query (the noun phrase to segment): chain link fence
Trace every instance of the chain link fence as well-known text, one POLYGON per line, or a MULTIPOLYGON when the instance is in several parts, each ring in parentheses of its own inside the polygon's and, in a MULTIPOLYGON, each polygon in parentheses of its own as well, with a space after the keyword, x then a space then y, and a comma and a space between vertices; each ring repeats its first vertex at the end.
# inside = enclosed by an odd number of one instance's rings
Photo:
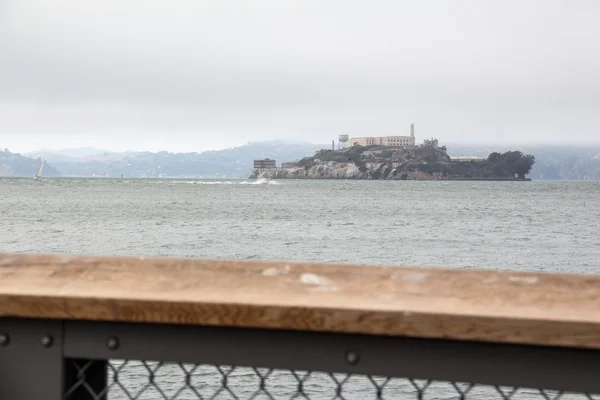
POLYGON ((172 363, 131 360, 111 360, 106 369, 106 383, 101 389, 91 383, 91 371, 103 362, 88 360, 68 360, 76 375, 72 385, 66 388, 65 399, 75 399, 75 393, 86 393, 86 398, 97 400, 159 400, 258 399, 292 399, 329 400, 335 399, 354 400, 387 399, 458 399, 571 400, 600 400, 600 395, 579 393, 565 393, 551 390, 481 385, 474 383, 437 381, 416 379, 331 373, 325 372, 285 370, 264 368, 172 363))

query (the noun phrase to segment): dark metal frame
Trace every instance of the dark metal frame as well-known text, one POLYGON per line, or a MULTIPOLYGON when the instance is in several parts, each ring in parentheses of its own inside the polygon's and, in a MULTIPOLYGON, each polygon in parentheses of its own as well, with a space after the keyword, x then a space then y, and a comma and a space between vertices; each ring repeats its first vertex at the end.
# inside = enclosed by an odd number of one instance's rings
MULTIPOLYGON (((58 400, 64 398, 65 388, 71 387, 77 375, 73 360, 129 359, 319 371, 464 382, 492 385, 514 386, 600 394, 600 350, 517 345, 460 341, 293 331, 129 323, 12 319, 0 319, 0 400, 58 400)), ((93 371, 87 371, 87 384, 101 391, 106 384, 106 363, 95 363, 93 371)), ((83 389, 70 395, 70 399, 88 399, 87 391, 83 389)))

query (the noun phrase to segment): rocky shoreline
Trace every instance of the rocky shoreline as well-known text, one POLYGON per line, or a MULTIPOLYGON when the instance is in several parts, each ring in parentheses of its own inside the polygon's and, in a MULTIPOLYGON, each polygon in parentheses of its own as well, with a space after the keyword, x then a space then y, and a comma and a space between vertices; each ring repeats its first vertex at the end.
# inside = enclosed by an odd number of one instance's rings
MULTIPOLYGON (((306 171, 305 169, 296 167, 292 168, 260 169, 254 169, 249 179, 257 179, 261 178, 266 179, 320 179, 343 180, 373 180, 367 173, 365 177, 362 173, 358 173, 351 168, 345 169, 330 165, 315 171, 306 171)), ((425 180, 464 181, 532 181, 528 178, 511 178, 499 177, 495 178, 459 177, 445 177, 438 174, 434 175, 412 174, 409 176, 404 177, 400 175, 389 177, 375 179, 378 180, 425 180)))

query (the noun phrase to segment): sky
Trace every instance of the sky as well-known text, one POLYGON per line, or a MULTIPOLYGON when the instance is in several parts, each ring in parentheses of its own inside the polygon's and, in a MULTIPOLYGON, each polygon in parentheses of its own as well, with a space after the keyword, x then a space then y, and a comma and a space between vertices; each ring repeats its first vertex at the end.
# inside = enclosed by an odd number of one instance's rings
POLYGON ((378 0, 189 0, 0 0, 0 148, 23 152, 39 149, 89 146, 111 150, 196 151, 233 147, 252 141, 280 138, 328 143, 342 133, 357 136, 404 135, 414 121, 418 140, 433 136, 444 142, 477 143, 600 143, 600 0, 422 0, 418 1, 378 0))

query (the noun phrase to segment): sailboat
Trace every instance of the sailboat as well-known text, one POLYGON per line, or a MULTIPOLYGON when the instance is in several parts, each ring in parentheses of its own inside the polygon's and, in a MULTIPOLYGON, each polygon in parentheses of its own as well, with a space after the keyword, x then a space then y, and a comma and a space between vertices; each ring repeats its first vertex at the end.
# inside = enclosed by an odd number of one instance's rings
POLYGON ((36 180, 42 178, 43 174, 44 163, 45 163, 44 159, 42 159, 40 167, 38 173, 34 176, 34 180, 36 180))

